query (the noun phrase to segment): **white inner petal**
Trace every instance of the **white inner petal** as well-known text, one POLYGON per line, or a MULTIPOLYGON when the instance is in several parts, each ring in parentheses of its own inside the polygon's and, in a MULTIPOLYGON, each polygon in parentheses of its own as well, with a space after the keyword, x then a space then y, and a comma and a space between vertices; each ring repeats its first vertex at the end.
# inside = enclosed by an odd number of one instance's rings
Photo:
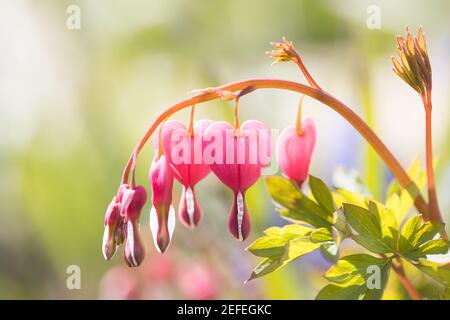
MULTIPOLYGON (((103 255, 106 260, 109 260, 106 253, 106 243, 110 242, 109 241, 109 232, 110 226, 106 224, 103 237, 103 242, 102 251, 103 255)), ((114 256, 115 252, 115 250, 113 256, 109 257, 112 258, 114 256)), ((108 246, 108 250, 110 249, 108 246)), ((117 245, 116 246, 117 248, 117 245)))
POLYGON ((157 235, 159 227, 157 214, 156 209, 155 207, 152 207, 150 213, 150 228, 155 246, 160 253, 159 245, 158 247, 157 240, 157 235))
POLYGON ((191 226, 194 226, 194 219, 195 205, 193 192, 191 188, 189 187, 188 187, 185 193, 186 204, 189 221, 191 226))
POLYGON ((129 220, 127 223, 127 240, 130 251, 132 262, 134 266, 138 266, 138 264, 134 255, 134 232, 132 223, 129 220))
POLYGON ((172 236, 174 231, 176 219, 175 218, 175 210, 173 206, 171 205, 169 210, 168 221, 168 228, 170 240, 172 239, 172 236))
POLYGON ((243 240, 242 230, 242 226, 244 214, 244 201, 243 196, 241 192, 238 192, 236 200, 237 202, 237 207, 238 215, 237 213, 238 230, 238 234, 239 240, 243 240))

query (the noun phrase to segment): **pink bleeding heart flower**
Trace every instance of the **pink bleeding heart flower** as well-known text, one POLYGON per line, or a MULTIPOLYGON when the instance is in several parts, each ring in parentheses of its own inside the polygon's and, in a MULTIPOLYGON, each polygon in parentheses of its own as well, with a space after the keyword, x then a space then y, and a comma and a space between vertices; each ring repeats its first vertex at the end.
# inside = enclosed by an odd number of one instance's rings
POLYGON ((310 163, 316 140, 316 131, 313 119, 307 118, 302 123, 300 135, 296 127, 292 125, 284 129, 280 135, 277 144, 277 154, 279 165, 284 175, 295 182, 300 187, 308 177, 310 163))
POLYGON ((104 231, 102 249, 103 255, 106 260, 110 260, 114 255, 117 249, 118 242, 116 242, 115 235, 117 229, 120 228, 121 221, 122 219, 120 215, 120 203, 117 197, 114 197, 107 209, 105 217, 104 226, 104 231))
POLYGON ((144 186, 136 186, 134 189, 128 186, 124 188, 124 189, 121 195, 121 215, 123 216, 124 222, 123 226, 125 235, 125 259, 129 267, 136 267, 140 265, 144 259, 145 255, 145 251, 139 232, 139 220, 142 209, 145 204, 147 196, 144 186))
POLYGON ((195 185, 210 173, 210 168, 203 163, 202 152, 202 137, 203 133, 212 121, 204 119, 196 122, 191 134, 181 122, 174 120, 169 121, 163 125, 162 134, 162 143, 164 152, 174 172, 174 176, 183 186, 183 190, 179 205, 178 211, 180 219, 185 225, 192 228, 198 224, 202 215, 202 211, 198 203, 195 191, 195 185))
POLYGON ((254 184, 260 176, 262 168, 268 165, 270 161, 271 149, 271 137, 270 132, 262 122, 254 120, 250 120, 243 123, 237 131, 228 122, 217 122, 208 127, 204 134, 204 139, 203 154, 204 160, 219 179, 234 192, 234 197, 233 204, 229 216, 229 229, 232 235, 237 239, 243 241, 248 237, 250 230, 250 220, 245 200, 245 194, 248 188, 254 184))
POLYGON ((172 205, 172 194, 174 179, 172 170, 168 161, 164 154, 159 155, 156 149, 157 154, 152 163, 149 176, 152 190, 152 207, 150 213, 150 227, 155 245, 159 252, 162 253, 166 250, 170 243, 175 225, 175 211, 172 205))

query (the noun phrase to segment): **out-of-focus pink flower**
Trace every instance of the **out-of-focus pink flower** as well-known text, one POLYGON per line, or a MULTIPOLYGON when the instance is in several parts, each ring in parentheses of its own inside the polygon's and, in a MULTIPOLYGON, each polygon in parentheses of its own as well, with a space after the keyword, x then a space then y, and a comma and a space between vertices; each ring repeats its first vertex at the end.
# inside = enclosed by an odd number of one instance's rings
POLYGON ((167 248, 171 240, 175 225, 175 212, 172 204, 172 196, 174 177, 169 162, 164 154, 159 155, 157 150, 157 154, 152 163, 150 170, 150 179, 152 194, 152 207, 150 213, 150 227, 155 245, 159 252, 163 253, 167 248))
POLYGON ((217 122, 208 127, 204 135, 203 157, 205 161, 218 178, 228 187, 233 191, 234 195, 233 203, 229 217, 229 229, 232 235, 237 239, 242 241, 246 239, 250 231, 250 220, 245 200, 245 193, 249 187, 253 185, 260 177, 262 168, 270 163, 271 145, 271 138, 269 130, 261 121, 251 120, 243 123, 237 131, 228 122, 217 122))
POLYGON ((181 265, 179 270, 177 273, 176 281, 180 291, 183 295, 183 298, 196 300, 215 299, 219 293, 221 285, 217 276, 207 265, 200 263, 193 264, 189 264, 181 265))
POLYGON ((108 272, 104 275, 100 284, 99 295, 99 299, 114 300, 124 300, 139 299, 140 293, 138 274, 137 274, 126 267, 119 265, 113 267, 107 271, 108 272))
POLYGON ((314 123, 312 119, 308 118, 302 122, 302 131, 300 135, 297 129, 292 125, 284 129, 281 133, 277 143, 277 152, 278 162, 283 174, 300 186, 304 183, 308 176, 310 163, 316 140, 316 132, 314 123))
POLYGON ((202 135, 204 130, 213 122, 207 119, 196 122, 192 132, 189 132, 183 124, 176 120, 169 121, 163 125, 162 134, 162 145, 166 156, 173 169, 175 178, 183 185, 183 190, 178 210, 180 220, 187 226, 192 228, 197 225, 202 216, 202 212, 197 200, 194 188, 196 184, 207 176, 210 171, 209 167, 203 163, 202 154, 202 135))

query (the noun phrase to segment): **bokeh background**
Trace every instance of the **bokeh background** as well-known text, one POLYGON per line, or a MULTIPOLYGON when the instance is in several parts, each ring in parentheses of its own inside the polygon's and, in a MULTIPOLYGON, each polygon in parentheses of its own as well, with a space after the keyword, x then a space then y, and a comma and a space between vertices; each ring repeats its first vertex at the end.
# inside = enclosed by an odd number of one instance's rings
MULTIPOLYGON (((420 24, 425 28, 434 75, 434 133, 435 153, 439 158, 437 176, 441 207, 447 222, 450 217, 450 107, 450 54, 450 1, 380 1, 372 0, 314 1, 288 0, 258 1, 142 0, 50 1, 0 0, 0 298, 74 299, 87 298, 140 298, 311 299, 324 282, 319 275, 330 266, 319 254, 312 254, 264 279, 243 284, 258 261, 243 249, 267 227, 285 222, 278 218, 261 181, 249 191, 248 200, 254 226, 250 239, 240 244, 228 234, 226 225, 231 193, 211 175, 197 187, 205 215, 198 229, 191 231, 178 224, 171 247, 166 255, 157 254, 148 231, 148 204, 141 217, 148 256, 140 269, 126 269, 120 252, 109 262, 104 261, 101 252, 104 212, 119 183, 121 171, 136 142, 157 115, 167 107, 190 94, 191 90, 251 77, 270 77, 304 81, 293 64, 272 65, 264 51, 270 50, 269 42, 285 36, 294 41, 310 71, 322 87, 347 103, 371 124, 406 167, 416 156, 424 160, 424 125, 423 110, 417 95, 391 71, 390 56, 395 53, 395 35, 404 32, 406 24, 415 31, 420 24), (69 30, 66 26, 68 5, 78 5, 81 10, 81 30, 69 30), (68 290, 66 268, 75 264, 81 268, 81 290, 68 290), (381 29, 369 29, 366 24, 369 5, 378 5, 381 15, 381 29)), ((383 200, 385 187, 392 177, 354 130, 335 113, 311 99, 305 99, 304 113, 314 118, 318 128, 318 142, 310 172, 332 184, 336 168, 350 168, 367 183, 372 194, 383 200)), ((254 92, 241 101, 241 119, 260 119, 276 130, 293 123, 299 95, 273 90, 254 92)), ((227 102, 210 102, 197 107, 197 118, 232 119, 232 108, 227 102)), ((153 150, 147 147, 140 158, 137 180, 148 187, 147 174, 153 150)), ((405 298, 393 275, 385 298, 405 298)), ((420 274, 412 274, 415 284, 425 283, 420 274)), ((187 120, 188 112, 180 112, 175 118, 187 120)))

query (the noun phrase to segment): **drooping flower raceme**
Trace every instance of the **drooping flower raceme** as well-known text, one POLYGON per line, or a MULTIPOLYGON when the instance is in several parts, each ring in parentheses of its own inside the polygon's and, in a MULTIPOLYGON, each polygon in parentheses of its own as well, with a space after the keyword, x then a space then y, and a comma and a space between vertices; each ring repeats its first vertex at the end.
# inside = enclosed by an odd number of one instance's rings
POLYGON ((283 174, 300 186, 304 183, 308 176, 310 163, 316 140, 316 132, 314 123, 312 119, 306 118, 302 123, 301 128, 301 132, 293 125, 289 126, 282 131, 277 142, 277 152, 278 162, 283 174))
POLYGON ((207 119, 196 122, 191 133, 181 122, 174 120, 169 121, 163 125, 162 132, 162 142, 164 153, 172 168, 174 173, 174 177, 183 185, 183 189, 178 211, 180 219, 185 225, 192 228, 197 225, 202 215, 202 211, 198 203, 195 191, 195 185, 210 173, 210 168, 203 163, 202 150, 202 136, 207 127, 213 122, 207 119))
POLYGON ((208 127, 204 134, 203 155, 204 160, 219 179, 234 192, 234 197, 233 204, 229 216, 229 229, 232 235, 237 239, 241 241, 245 240, 249 234, 250 230, 250 220, 245 200, 245 194, 248 188, 256 182, 260 176, 262 168, 268 165, 270 161, 271 149, 271 139, 270 132, 262 122, 251 120, 243 123, 240 128, 236 129, 226 122, 217 122, 208 127))

